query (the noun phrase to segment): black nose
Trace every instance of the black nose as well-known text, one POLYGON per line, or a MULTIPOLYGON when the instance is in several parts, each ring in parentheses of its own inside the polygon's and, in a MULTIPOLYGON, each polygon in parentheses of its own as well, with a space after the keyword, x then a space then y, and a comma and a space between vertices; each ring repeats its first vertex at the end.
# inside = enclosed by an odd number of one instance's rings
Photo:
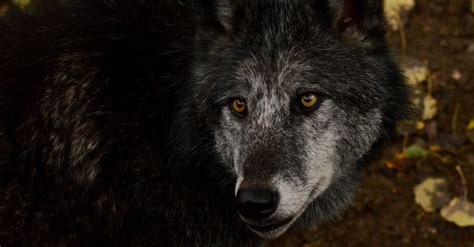
POLYGON ((263 220, 268 218, 274 213, 277 208, 279 201, 279 197, 278 193, 272 190, 263 188, 248 188, 239 190, 236 197, 236 203, 237 209, 239 213, 243 218, 253 220, 263 220))

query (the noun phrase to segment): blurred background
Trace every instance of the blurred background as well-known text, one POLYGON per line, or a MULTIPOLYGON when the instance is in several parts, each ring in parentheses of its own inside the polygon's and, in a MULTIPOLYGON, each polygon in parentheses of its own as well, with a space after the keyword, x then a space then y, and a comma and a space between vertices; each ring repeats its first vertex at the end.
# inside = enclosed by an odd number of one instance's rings
MULTIPOLYGON (((299 235, 288 234, 275 241, 268 243, 268 246, 303 246, 307 247, 326 246, 463 246, 474 247, 474 31, 474 0, 386 0, 386 14, 389 22, 390 32, 387 36, 397 58, 403 66, 408 82, 413 88, 413 101, 419 111, 416 121, 400 124, 400 133, 404 136, 404 140, 390 148, 381 159, 373 164, 368 171, 352 207, 342 214, 339 220, 321 225, 299 235)), ((31 0, 0 0, 0 15, 8 10, 8 5, 15 4, 26 9, 31 0)))

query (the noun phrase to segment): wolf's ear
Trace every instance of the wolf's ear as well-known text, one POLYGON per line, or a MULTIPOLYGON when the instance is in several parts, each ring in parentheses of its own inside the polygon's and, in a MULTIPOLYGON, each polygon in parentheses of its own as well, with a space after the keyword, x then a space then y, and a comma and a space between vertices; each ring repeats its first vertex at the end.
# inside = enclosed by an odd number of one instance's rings
POLYGON ((334 29, 335 29, 349 42, 361 45, 373 45, 373 42, 384 37, 386 31, 386 27, 383 8, 383 0, 325 0, 331 17, 334 29))

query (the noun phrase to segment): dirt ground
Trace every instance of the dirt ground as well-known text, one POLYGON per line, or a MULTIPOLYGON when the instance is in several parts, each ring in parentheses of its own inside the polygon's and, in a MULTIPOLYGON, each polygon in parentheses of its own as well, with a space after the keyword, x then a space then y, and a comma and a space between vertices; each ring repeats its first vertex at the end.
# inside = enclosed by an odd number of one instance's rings
POLYGON ((423 159, 405 161, 403 165, 397 169, 389 169, 386 164, 386 160, 390 159, 403 148, 401 143, 386 152, 384 159, 374 163, 369 170, 353 205, 337 221, 318 226, 299 236, 285 236, 272 246, 303 246, 307 247, 330 246, 474 246, 474 227, 462 228, 444 220, 439 213, 427 213, 415 203, 413 188, 427 177, 440 177, 448 180, 450 192, 456 195, 462 195, 464 189, 460 176, 455 167, 460 166, 466 178, 470 202, 474 201, 474 138, 469 139, 466 135, 466 127, 470 119, 474 119, 474 19, 469 0, 417 0, 415 11, 410 15, 406 28, 406 54, 402 55, 400 32, 389 33, 389 38, 395 51, 402 63, 411 58, 427 62, 429 69, 434 75, 432 82, 433 95, 438 101, 438 114, 433 120, 425 122, 427 127, 409 135, 407 140, 409 144, 422 142, 426 145, 440 145, 444 150, 438 153, 445 158, 444 162, 433 156, 423 159), (454 114, 458 105, 459 109, 458 114, 454 114))

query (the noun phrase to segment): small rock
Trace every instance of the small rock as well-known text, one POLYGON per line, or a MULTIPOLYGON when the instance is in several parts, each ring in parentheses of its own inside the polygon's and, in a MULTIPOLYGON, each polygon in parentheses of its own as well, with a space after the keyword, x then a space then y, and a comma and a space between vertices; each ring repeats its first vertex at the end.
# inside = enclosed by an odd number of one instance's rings
POLYGON ((441 40, 440 41, 440 46, 445 47, 449 46, 448 45, 448 44, 447 40, 443 39, 441 40))
POLYGON ((402 240, 403 243, 406 244, 410 244, 411 243, 411 239, 408 237, 404 237, 402 240))
POLYGON ((456 70, 454 70, 452 74, 452 78, 455 80, 459 81, 462 77, 462 73, 461 75, 460 71, 456 70))
POLYGON ((470 53, 474 53, 474 43, 471 43, 468 47, 467 51, 470 53))

